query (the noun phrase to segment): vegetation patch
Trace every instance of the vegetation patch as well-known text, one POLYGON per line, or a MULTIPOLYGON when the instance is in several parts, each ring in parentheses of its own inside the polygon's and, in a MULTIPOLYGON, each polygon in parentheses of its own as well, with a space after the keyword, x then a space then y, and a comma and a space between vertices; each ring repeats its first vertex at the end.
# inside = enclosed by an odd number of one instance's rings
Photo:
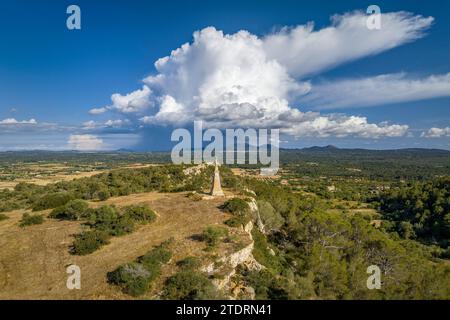
POLYGON ((203 274, 198 272, 192 271, 182 271, 167 279, 165 283, 163 294, 163 299, 176 300, 207 300, 220 299, 221 296, 209 279, 203 274))
POLYGON ((86 225, 90 227, 90 230, 77 235, 71 250, 72 254, 81 255, 89 254, 109 243, 110 238, 116 236, 122 236, 131 233, 135 230, 136 225, 145 224, 155 221, 156 215, 151 209, 145 206, 131 206, 125 207, 120 210, 113 206, 103 206, 93 209, 88 207, 87 203, 81 200, 73 200, 62 206, 54 209, 49 216, 63 220, 73 220, 86 219, 86 225))
POLYGON ((75 198, 73 194, 65 192, 61 192, 59 193, 51 193, 43 196, 43 197, 36 201, 36 202, 32 207, 33 211, 39 211, 57 207, 64 205, 71 200, 75 198))
POLYGON ((195 270, 199 269, 201 265, 201 262, 199 258, 191 256, 189 256, 177 262, 177 265, 180 269, 184 271, 195 270))
POLYGON ((448 248, 450 244, 450 177, 447 177, 424 183, 418 182, 388 190, 380 195, 377 200, 378 208, 382 212, 385 219, 393 222, 392 227, 387 231, 396 232, 404 239, 414 239, 416 238, 425 243, 438 245, 444 248, 448 248))
POLYGON ((259 263, 272 270, 275 272, 279 272, 282 270, 282 266, 279 255, 276 255, 275 252, 271 252, 270 249, 269 244, 265 236, 255 227, 252 231, 252 235, 254 242, 253 256, 259 263))
POLYGON ((90 213, 89 207, 87 202, 83 200, 78 199, 76 200, 72 200, 63 205, 56 208, 49 214, 50 219, 51 218, 63 220, 79 220, 83 218, 88 218, 91 212, 90 213))
POLYGON ((123 292, 133 296, 139 296, 145 294, 148 290, 151 283, 160 276, 162 265, 166 264, 171 258, 172 254, 168 248, 171 242, 165 242, 153 249, 143 256, 139 258, 134 262, 123 265, 119 267, 115 270, 107 274, 108 282, 115 285, 119 286, 123 292))
POLYGON ((225 222, 228 226, 233 227, 238 227, 242 225, 246 225, 252 218, 250 212, 250 208, 247 202, 240 198, 232 198, 234 199, 227 200, 221 208, 226 212, 231 213, 233 217, 226 221, 225 222))
POLYGON ((71 253, 77 255, 86 255, 92 253, 100 248, 105 245, 108 244, 111 237, 107 232, 99 230, 92 230, 90 231, 86 231, 75 236, 75 240, 72 246, 71 253))
POLYGON ((207 248, 210 249, 215 248, 218 244, 224 237, 228 235, 228 231, 225 227, 219 226, 208 226, 203 232, 201 235, 201 239, 207 244, 207 248))
POLYGON ((124 215, 128 216, 131 220, 135 221, 135 222, 143 224, 150 223, 156 220, 157 216, 155 212, 148 207, 146 206, 128 206, 123 209, 124 215))
POLYGON ((24 227, 28 226, 41 224, 44 222, 44 218, 43 215, 36 215, 38 214, 31 215, 28 213, 24 213, 21 220, 20 219, 19 225, 20 227, 24 227))

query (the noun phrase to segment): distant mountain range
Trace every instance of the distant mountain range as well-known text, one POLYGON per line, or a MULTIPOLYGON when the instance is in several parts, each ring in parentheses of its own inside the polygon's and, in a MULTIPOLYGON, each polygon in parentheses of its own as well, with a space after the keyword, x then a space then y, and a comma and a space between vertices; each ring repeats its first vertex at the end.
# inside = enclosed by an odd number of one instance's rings
MULTIPOLYGON (((404 152, 409 153, 431 153, 450 154, 450 150, 426 148, 412 148, 390 149, 375 149, 353 148, 339 148, 333 145, 328 145, 326 146, 316 146, 301 148, 279 148, 280 152, 288 152, 317 153, 344 153, 353 152, 376 153, 389 153, 393 152, 400 153, 404 152)), ((0 153, 6 153, 10 154, 19 153, 47 153, 51 154, 60 153, 100 153, 98 154, 107 153, 135 153, 139 154, 146 153, 170 153, 170 150, 150 151, 137 151, 130 148, 122 148, 116 150, 94 151, 65 150, 61 151, 42 150, 38 149, 33 150, 7 151, 0 151, 0 153)), ((271 148, 271 145, 264 145, 263 147, 271 148)), ((250 146, 247 144, 246 149, 250 146)))

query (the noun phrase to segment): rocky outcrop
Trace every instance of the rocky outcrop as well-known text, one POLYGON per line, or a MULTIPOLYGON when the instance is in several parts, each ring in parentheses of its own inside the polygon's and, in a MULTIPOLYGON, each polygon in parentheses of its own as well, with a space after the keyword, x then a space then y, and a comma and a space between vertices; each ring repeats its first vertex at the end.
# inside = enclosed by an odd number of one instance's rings
POLYGON ((252 214, 255 218, 258 229, 261 233, 265 234, 265 227, 260 216, 260 215, 257 203, 255 198, 251 198, 251 200, 248 204, 250 208, 250 210, 252 214))
POLYGON ((247 233, 251 241, 249 245, 202 268, 202 271, 213 277, 212 283, 219 289, 230 294, 229 299, 235 299, 242 296, 248 299, 254 299, 254 290, 239 282, 234 282, 233 278, 236 274, 236 268, 241 265, 250 270, 260 270, 265 268, 255 260, 252 253, 254 246, 254 242, 251 233, 253 227, 253 223, 251 220, 247 225, 242 227, 243 231, 247 233))

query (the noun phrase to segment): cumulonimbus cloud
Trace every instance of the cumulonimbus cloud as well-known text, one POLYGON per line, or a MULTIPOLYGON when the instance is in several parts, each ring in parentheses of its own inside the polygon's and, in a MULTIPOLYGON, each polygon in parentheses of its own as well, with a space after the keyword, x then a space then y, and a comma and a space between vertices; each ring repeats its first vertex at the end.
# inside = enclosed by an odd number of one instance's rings
POLYGON ((412 41, 422 37, 434 21, 433 17, 425 17, 404 12, 385 13, 381 15, 381 28, 377 30, 370 30, 366 27, 367 15, 361 12, 355 12, 342 15, 333 15, 332 20, 332 25, 314 32, 314 24, 310 23, 292 28, 285 27, 279 32, 271 34, 264 38, 264 47, 269 59, 274 59, 287 68, 292 76, 303 78, 308 75, 315 74, 341 64, 368 56, 374 55, 412 41))
POLYGON ((91 113, 101 113, 108 110, 114 110, 129 115, 133 114, 144 124, 165 124, 180 125, 203 119, 208 127, 278 127, 285 133, 297 136, 321 136, 395 137, 404 135, 408 129, 407 125, 383 123, 369 123, 365 117, 341 115, 325 115, 315 112, 302 112, 292 104, 317 92, 306 77, 350 61, 382 52, 422 37, 433 22, 433 18, 402 12, 382 14, 382 30, 370 31, 366 26, 367 16, 360 11, 332 17, 332 26, 315 31, 312 23, 291 28, 285 28, 264 37, 259 37, 246 31, 240 31, 234 34, 226 34, 211 27, 195 32, 191 43, 186 43, 172 51, 170 55, 157 60, 155 66, 157 73, 144 79, 144 87, 127 95, 112 95, 112 105, 91 110, 91 113))
POLYGON ((423 100, 426 99, 450 96, 450 73, 442 75, 434 75, 424 78, 417 78, 409 77, 403 73, 397 74, 388 74, 370 77, 355 79, 346 79, 314 85, 310 93, 301 98, 300 101, 318 110, 359 107, 367 107, 384 104, 423 100))

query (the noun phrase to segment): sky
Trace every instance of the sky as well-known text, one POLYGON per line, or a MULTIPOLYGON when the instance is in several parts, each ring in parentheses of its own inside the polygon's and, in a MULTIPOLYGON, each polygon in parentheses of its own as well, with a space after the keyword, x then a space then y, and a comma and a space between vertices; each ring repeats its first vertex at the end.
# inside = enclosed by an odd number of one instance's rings
POLYGON ((331 144, 344 148, 390 149, 397 148, 433 148, 450 149, 450 3, 446 1, 266 1, 121 1, 50 1, 1 0, 0 8, 0 151, 37 149, 48 150, 168 150, 176 143, 169 140, 175 128, 192 128, 194 120, 202 120, 206 128, 256 128, 281 129, 281 146, 287 148, 331 144), (81 9, 81 30, 69 30, 66 25, 68 5, 76 4, 81 9), (374 4, 381 8, 380 29, 368 29, 367 7, 374 4))

